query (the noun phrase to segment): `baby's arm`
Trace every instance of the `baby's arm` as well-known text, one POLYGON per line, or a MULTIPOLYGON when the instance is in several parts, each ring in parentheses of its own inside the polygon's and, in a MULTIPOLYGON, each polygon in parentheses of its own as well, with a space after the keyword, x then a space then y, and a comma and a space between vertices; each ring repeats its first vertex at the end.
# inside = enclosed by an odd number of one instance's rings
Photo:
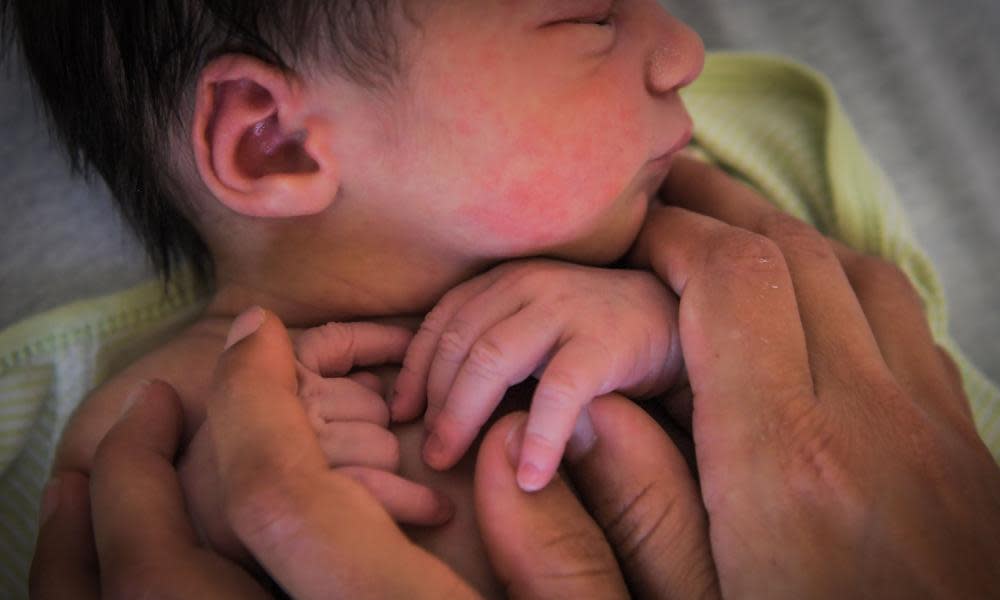
POLYGON ((392 408, 395 420, 415 419, 426 402, 425 424, 430 434, 424 450, 425 462, 437 469, 449 468, 464 454, 509 387, 537 373, 540 379, 532 401, 519 463, 518 480, 524 490, 537 490, 546 485, 554 474, 583 408, 596 397, 616 391, 634 398, 664 393, 675 381, 683 366, 676 331, 677 301, 655 277, 647 272, 587 267, 548 260, 536 259, 508 263, 461 285, 448 293, 428 316, 409 349, 396 388, 392 408))

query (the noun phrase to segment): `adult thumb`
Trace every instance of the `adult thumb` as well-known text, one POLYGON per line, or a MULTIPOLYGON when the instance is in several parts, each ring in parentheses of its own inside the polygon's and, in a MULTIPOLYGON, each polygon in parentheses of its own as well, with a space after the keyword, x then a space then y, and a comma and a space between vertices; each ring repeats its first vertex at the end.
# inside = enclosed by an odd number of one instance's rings
POLYGON ((572 452, 569 469, 574 484, 616 553, 631 590, 640 598, 719 598, 720 592, 710 545, 707 516, 696 485, 687 464, 661 427, 635 403, 616 394, 596 399, 588 408, 594 433, 591 447, 572 452))
POLYGON ((626 598, 628 593, 615 557, 601 531, 563 480, 557 477, 546 488, 531 494, 524 493, 517 484, 516 475, 521 440, 527 418, 526 413, 514 413, 498 421, 486 434, 478 455, 475 478, 475 504, 480 530, 495 573, 511 598, 626 598))

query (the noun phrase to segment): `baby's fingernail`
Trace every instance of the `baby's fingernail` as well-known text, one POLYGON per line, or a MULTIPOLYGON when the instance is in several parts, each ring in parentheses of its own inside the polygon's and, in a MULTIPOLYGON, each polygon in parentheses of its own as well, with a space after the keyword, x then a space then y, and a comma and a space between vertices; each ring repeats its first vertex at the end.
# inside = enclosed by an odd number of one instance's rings
POLYGON ((135 404, 145 397, 148 390, 152 382, 148 380, 141 380, 133 385, 133 386, 128 393, 120 411, 119 418, 124 417, 135 404))
POLYGON ((54 477, 47 484, 43 492, 39 515, 39 526, 43 527, 52 516, 58 508, 60 497, 60 478, 54 477))
POLYGON ((449 497, 440 492, 435 492, 436 499, 438 504, 437 514, 435 516, 435 521, 439 524, 444 524, 451 520, 455 513, 455 506, 449 497))
POLYGON ((565 458, 572 462, 579 460, 591 450, 596 442, 597 438, 589 412, 588 408, 584 407, 579 416, 576 422, 575 427, 566 447, 565 458))
POLYGON ((518 486, 524 491, 530 493, 537 492, 546 486, 548 482, 540 467, 529 461, 522 464, 518 470, 517 475, 518 486))
POLYGON ((254 306, 241 314, 235 319, 231 325, 224 348, 226 351, 236 344, 257 331, 263 323, 266 315, 263 309, 258 306, 254 306))
POLYGON ((423 454, 423 459, 425 463, 435 469, 443 469, 444 455, 445 449, 443 441, 437 433, 431 431, 424 445, 423 454))
POLYGON ((507 457, 510 464, 516 470, 519 465, 526 424, 526 418, 520 418, 520 421, 510 430, 506 439, 505 445, 507 457))

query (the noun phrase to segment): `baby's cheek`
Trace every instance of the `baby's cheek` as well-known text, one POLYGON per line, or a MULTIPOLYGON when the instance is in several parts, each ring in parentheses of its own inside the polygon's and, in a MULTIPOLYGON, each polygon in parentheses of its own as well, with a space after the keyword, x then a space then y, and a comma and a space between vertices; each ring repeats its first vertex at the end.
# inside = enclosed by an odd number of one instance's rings
POLYGON ((598 227, 602 219, 610 217, 620 194, 627 186, 640 164, 635 157, 635 149, 622 142, 628 136, 621 126, 629 121, 607 118, 607 122, 584 120, 587 126, 570 131, 558 124, 540 123, 526 128, 527 132, 491 161, 472 182, 473 191, 469 200, 459 209, 461 217, 473 228, 495 239, 498 244, 510 244, 502 250, 513 253, 527 252, 568 242, 598 227))

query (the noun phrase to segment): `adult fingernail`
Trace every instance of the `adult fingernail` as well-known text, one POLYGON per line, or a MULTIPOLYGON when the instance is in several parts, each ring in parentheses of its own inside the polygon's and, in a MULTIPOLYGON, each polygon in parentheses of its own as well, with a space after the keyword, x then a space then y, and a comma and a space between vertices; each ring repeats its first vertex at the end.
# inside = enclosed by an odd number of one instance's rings
POLYGON ((510 464, 514 469, 518 469, 519 466, 526 425, 526 417, 521 417, 516 425, 510 430, 506 439, 505 445, 507 457, 510 464))
POLYGON ((134 384, 128 393, 120 411, 119 418, 123 417, 129 412, 132 407, 145 397, 148 390, 152 382, 148 380, 141 380, 134 384))
POLYGON ((577 420, 572 434, 567 444, 565 455, 566 459, 572 462, 578 461, 592 449, 596 442, 597 438, 589 412, 588 408, 584 407, 577 420))
POLYGON ((227 350, 236 344, 257 331, 263 323, 266 315, 263 309, 257 305, 241 313, 233 322, 228 334, 224 349, 227 350))
POLYGON ((42 527, 48 522, 58 508, 60 497, 60 478, 54 477, 47 484, 43 492, 39 515, 39 526, 42 527))

